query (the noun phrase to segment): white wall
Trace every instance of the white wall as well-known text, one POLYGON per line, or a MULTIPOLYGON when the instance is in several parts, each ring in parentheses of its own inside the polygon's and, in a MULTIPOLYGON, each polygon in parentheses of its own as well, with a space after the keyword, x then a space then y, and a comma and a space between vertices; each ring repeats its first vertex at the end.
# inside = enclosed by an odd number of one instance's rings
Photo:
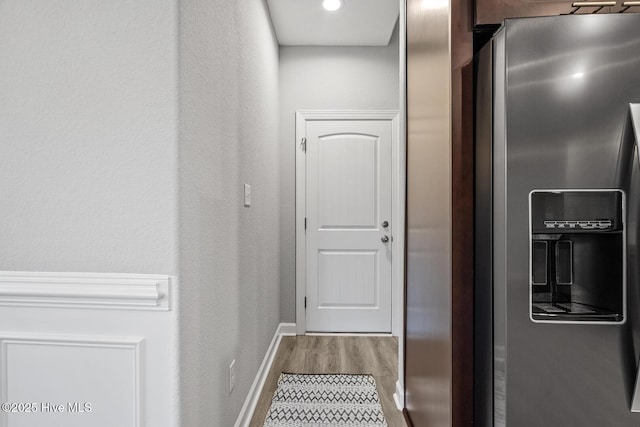
MULTIPOLYGON (((100 273, 150 273, 173 277, 177 272, 177 49, 177 9, 175 0, 2 0, 0 10, 0 270, 93 272, 100 273)), ((73 279, 27 273, 31 298, 11 303, 12 292, 24 292, 25 284, 13 279, 3 282, 0 291, 0 341, 5 351, 0 356, 0 366, 10 374, 0 376, 2 400, 48 401, 65 404, 68 398, 91 399, 95 411, 85 415, 3 414, 0 423, 9 427, 62 424, 66 426, 123 427, 151 426, 168 427, 178 424, 177 352, 177 313, 173 305, 170 311, 150 311, 119 306, 106 310, 89 305, 72 309, 54 302, 49 291, 61 292, 72 306, 87 298, 100 305, 105 295, 86 295, 98 279, 107 281, 113 296, 130 288, 126 278, 111 281, 112 275, 85 276, 70 294, 65 286, 73 279), (52 302, 51 306, 31 304, 34 299, 52 302)), ((175 297, 176 281, 172 279, 171 294, 175 297)))
POLYGON ((232 426, 279 322, 279 240, 278 73, 278 49, 264 0, 212 2, 186 0, 181 2, 180 80, 181 84, 180 114, 180 211, 181 347, 181 405, 183 426, 232 426), (237 386, 230 396, 228 388, 229 363, 236 358, 237 386), (252 185, 252 206, 245 209, 241 195, 243 183, 252 185))
POLYGON ((281 281, 280 296, 281 318, 282 322, 295 322, 295 111, 303 109, 337 109, 386 110, 399 108, 399 63, 398 32, 397 27, 390 43, 387 47, 280 47, 280 153, 280 189, 281 201, 280 228, 280 259, 281 281))

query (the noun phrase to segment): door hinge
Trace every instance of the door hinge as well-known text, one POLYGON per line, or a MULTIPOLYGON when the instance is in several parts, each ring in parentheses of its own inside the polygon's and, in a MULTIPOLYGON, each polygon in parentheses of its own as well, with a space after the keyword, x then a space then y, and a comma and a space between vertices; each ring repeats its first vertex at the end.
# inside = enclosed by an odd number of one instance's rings
POLYGON ((305 216, 304 223, 304 228, 306 232, 307 226, 307 219, 305 216))
POLYGON ((306 310, 307 306, 307 297, 305 297, 304 300, 304 307, 306 310))
POLYGON ((300 146, 303 152, 306 152, 306 146, 307 142, 306 137, 304 137, 301 139, 301 143, 300 146))

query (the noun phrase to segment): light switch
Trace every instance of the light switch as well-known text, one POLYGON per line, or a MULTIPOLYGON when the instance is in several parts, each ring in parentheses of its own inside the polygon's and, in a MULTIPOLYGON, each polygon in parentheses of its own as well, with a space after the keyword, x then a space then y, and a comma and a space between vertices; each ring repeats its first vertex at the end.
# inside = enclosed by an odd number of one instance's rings
POLYGON ((251 186, 248 184, 244 184, 244 206, 246 207, 250 207, 251 205, 251 186))

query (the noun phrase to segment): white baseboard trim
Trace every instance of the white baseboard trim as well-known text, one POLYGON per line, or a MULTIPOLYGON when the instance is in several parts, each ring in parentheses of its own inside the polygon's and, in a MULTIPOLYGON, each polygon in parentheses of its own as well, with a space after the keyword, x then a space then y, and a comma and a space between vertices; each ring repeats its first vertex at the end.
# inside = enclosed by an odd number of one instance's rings
POLYGON ((292 323, 280 323, 268 348, 264 358, 258 370, 255 378, 239 414, 234 427, 248 427, 250 423, 263 388, 274 360, 282 337, 285 336, 296 336, 296 325, 292 323))
POLYGON ((309 332, 304 334, 307 336, 326 336, 349 337, 391 337, 394 336, 390 333, 335 333, 331 332, 327 333, 322 332, 309 332))
POLYGON ((279 328, 280 334, 283 336, 295 336, 296 334, 296 324, 294 323, 280 323, 279 328))
POLYGON ((404 388, 399 380, 396 383, 396 391, 393 396, 396 406, 399 411, 403 411, 404 407, 404 388))

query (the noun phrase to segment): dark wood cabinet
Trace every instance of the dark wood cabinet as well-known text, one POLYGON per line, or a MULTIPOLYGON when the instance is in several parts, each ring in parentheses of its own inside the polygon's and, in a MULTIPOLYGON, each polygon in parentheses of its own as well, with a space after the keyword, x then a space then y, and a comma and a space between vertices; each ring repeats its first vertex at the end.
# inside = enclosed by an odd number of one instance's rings
MULTIPOLYGON (((563 14, 568 14, 574 10, 572 6, 572 1, 519 0, 475 0, 475 25, 501 24, 504 19, 509 18, 558 15, 563 14)), ((616 6, 603 8, 599 13, 617 13, 621 8, 622 0, 618 0, 616 6)), ((584 7, 574 13, 581 14, 586 14, 593 13, 596 8, 590 7, 584 7)))

